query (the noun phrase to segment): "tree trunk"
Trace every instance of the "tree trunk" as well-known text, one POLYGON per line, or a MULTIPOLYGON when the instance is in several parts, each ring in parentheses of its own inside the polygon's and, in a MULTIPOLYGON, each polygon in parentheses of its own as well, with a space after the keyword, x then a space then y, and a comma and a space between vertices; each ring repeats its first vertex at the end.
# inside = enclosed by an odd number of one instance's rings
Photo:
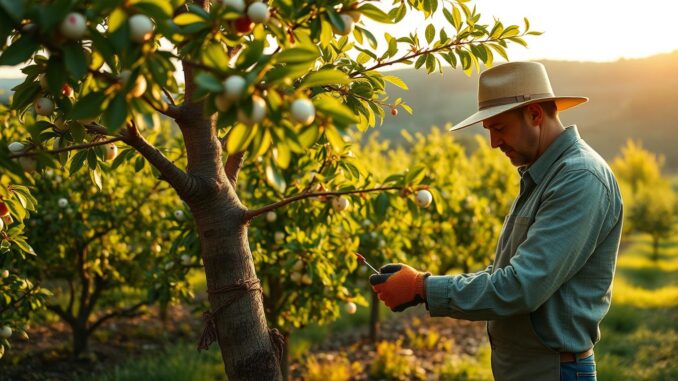
POLYGON ((376 293, 372 290, 371 295, 372 295, 370 309, 370 341, 375 344, 379 338, 380 332, 380 302, 376 293))
POLYGON ((86 326, 82 326, 75 324, 76 325, 71 325, 73 341, 73 356, 77 357, 88 350, 88 343, 89 333, 86 326))
POLYGON ((284 332, 283 334, 285 339, 281 361, 282 377, 284 381, 288 381, 290 376, 289 371, 290 361, 289 348, 289 344, 290 332, 284 332))
POLYGON ((660 241, 659 237, 655 236, 653 238, 653 249, 652 260, 654 261, 658 261, 659 257, 659 241, 660 241))
MULTIPOLYGON (((230 381, 251 380, 282 380, 281 370, 270 339, 263 304, 263 298, 261 292, 257 290, 243 293, 228 306, 229 300, 237 296, 240 292, 220 293, 209 293, 209 300, 214 317, 218 342, 221 350, 226 372, 230 381)), ((256 279, 255 269, 247 238, 247 226, 242 223, 242 216, 245 210, 241 205, 235 205, 231 196, 226 191, 190 204, 197 224, 205 270, 208 290, 217 290, 244 281, 256 279)))

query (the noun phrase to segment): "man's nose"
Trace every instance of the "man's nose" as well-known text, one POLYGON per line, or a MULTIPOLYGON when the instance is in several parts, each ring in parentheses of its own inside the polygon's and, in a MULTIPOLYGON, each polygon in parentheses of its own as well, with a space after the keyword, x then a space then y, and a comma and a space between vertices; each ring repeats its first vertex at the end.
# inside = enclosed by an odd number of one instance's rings
POLYGON ((490 130, 490 139, 491 147, 494 148, 498 148, 503 143, 501 139, 498 134, 491 129, 490 130))

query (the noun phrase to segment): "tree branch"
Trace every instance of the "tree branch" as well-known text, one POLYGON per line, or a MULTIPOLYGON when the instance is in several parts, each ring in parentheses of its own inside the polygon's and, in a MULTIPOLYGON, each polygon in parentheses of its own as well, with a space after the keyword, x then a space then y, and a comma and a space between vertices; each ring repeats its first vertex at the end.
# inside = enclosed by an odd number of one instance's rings
POLYGON ((69 325, 74 326, 76 322, 74 317, 73 316, 68 314, 58 305, 46 305, 46 308, 51 311, 57 315, 63 320, 69 324, 69 325))
POLYGON ((244 161, 244 157, 245 151, 242 151, 228 156, 227 160, 225 164, 225 172, 234 189, 236 187, 238 175, 244 161))
MULTIPOLYGON (((116 137, 114 138, 88 143, 70 146, 54 150, 41 151, 39 152, 50 154, 56 154, 69 151, 83 149, 112 143, 117 141, 121 141, 124 139, 121 137, 116 137)), ((26 152, 14 154, 10 154, 8 158, 16 158, 24 156, 33 156, 38 154, 38 151, 30 151, 26 152)))
POLYGON ((133 313, 141 307, 148 304, 147 302, 141 301, 127 308, 120 310, 111 312, 102 316, 87 329, 89 333, 93 332, 97 328, 106 321, 112 318, 116 317, 120 317, 124 316, 127 317, 136 316, 133 313))
POLYGON ((192 192, 193 188, 197 186, 196 181, 190 176, 180 169, 165 156, 155 147, 146 140, 139 132, 133 122, 127 128, 127 133, 123 136, 123 141, 133 147, 155 167, 161 174, 160 179, 167 181, 177 192, 179 196, 185 199, 192 192))
POLYGON ((144 95, 142 99, 156 111, 173 119, 176 119, 180 117, 182 111, 181 107, 175 106, 172 99, 172 104, 168 104, 161 101, 161 106, 156 105, 151 99, 144 95))
POLYGON ((243 216, 244 222, 247 222, 256 217, 269 211, 271 211, 296 201, 311 197, 324 196, 338 196, 348 194, 360 194, 378 191, 400 190, 402 188, 396 187, 380 187, 378 188, 373 188, 360 190, 356 190, 332 192, 302 193, 262 207, 257 209, 247 211, 243 216))

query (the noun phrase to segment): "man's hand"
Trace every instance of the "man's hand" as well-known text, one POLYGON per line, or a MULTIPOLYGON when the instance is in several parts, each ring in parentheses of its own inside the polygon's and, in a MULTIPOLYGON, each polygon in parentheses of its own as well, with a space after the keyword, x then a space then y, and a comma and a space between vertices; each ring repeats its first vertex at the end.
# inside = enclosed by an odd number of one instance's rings
POLYGON ((432 274, 418 271, 408 265, 399 263, 386 265, 380 269, 380 274, 374 274, 370 276, 369 280, 374 290, 378 295, 379 299, 383 301, 392 311, 400 312, 409 307, 425 302, 424 284, 426 277, 432 274))

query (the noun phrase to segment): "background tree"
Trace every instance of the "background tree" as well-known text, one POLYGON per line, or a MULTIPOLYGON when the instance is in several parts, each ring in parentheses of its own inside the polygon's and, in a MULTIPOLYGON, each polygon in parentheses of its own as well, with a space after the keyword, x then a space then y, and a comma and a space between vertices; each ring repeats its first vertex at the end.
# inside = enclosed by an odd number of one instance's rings
MULTIPOLYGON (((51 2, 28 1, 0 2, 0 40, 3 44, 0 65, 24 65, 25 81, 16 87, 11 106, 22 114, 31 108, 41 118, 28 128, 31 144, 11 158, 34 157, 40 170, 55 163, 47 148, 53 138, 40 131, 70 129, 72 139, 65 138, 63 153, 121 140, 145 158, 188 206, 196 223, 206 275, 211 312, 207 314, 203 348, 214 339, 218 340, 229 379, 280 379, 276 334, 269 332, 246 230, 252 219, 290 203, 314 196, 333 196, 366 192, 356 188, 291 195, 259 209, 247 209, 237 193, 238 176, 245 157, 262 160, 267 179, 280 188, 280 171, 291 166, 291 153, 301 153, 317 144, 326 144, 336 153, 343 151, 342 133, 355 124, 361 130, 374 126, 387 110, 410 108, 402 102, 386 103, 385 82, 406 86, 397 78, 379 73, 379 69, 398 63, 442 71, 441 59, 470 73, 481 62, 492 64, 494 52, 506 57, 505 48, 509 42, 522 44, 529 27, 505 26, 496 19, 492 25, 480 24, 480 15, 461 1, 442 5, 436 1, 411 1, 396 3, 385 12, 368 2, 276 1, 270 3, 230 1, 170 1, 154 0, 112 1, 56 0, 51 2), (387 50, 379 50, 374 36, 356 21, 362 15, 384 23, 397 23, 410 11, 422 12, 428 19, 436 12, 444 12, 453 33, 426 25, 424 43, 415 33, 398 37, 386 34, 387 50), (184 171, 147 140, 142 118, 159 112, 177 121, 188 160, 184 171), (180 86, 175 75, 184 75, 180 86), (161 38, 170 46, 163 49, 161 38)), ((102 172, 99 165, 89 165, 90 176, 96 181, 102 172)), ((407 186, 395 180, 374 192, 407 186)), ((70 167, 77 166, 76 153, 69 158, 70 167)))

